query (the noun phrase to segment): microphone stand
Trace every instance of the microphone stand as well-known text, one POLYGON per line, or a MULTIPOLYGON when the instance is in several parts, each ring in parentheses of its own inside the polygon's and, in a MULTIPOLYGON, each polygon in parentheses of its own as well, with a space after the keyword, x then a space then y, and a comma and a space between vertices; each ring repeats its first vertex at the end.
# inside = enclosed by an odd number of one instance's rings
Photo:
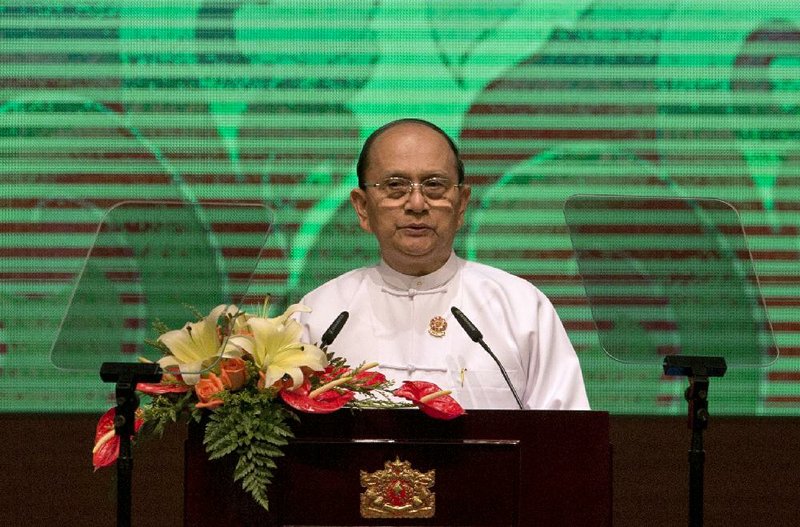
POLYGON ((149 383, 161 382, 162 371, 159 365, 155 363, 142 364, 138 363, 122 363, 106 362, 101 365, 100 375, 103 381, 116 383, 115 393, 117 405, 115 409, 114 425, 116 434, 120 440, 119 455, 116 463, 117 467, 117 527, 131 527, 131 498, 133 461, 131 437, 134 433, 135 413, 139 405, 139 398, 135 391, 138 382, 149 383))
POLYGON ((474 342, 479 343, 494 361, 497 365, 507 385, 515 399, 520 410, 525 408, 503 365, 485 342, 482 334, 463 312, 454 306, 451 306, 451 312, 468 335, 474 342))
POLYGON ((705 453, 703 443, 703 431, 707 428, 709 419, 708 406, 708 391, 710 383, 709 376, 721 377, 725 374, 727 367, 724 357, 674 356, 666 356, 663 363, 664 374, 675 376, 681 375, 689 377, 689 385, 685 392, 685 398, 688 403, 688 425, 692 432, 690 447, 688 454, 689 462, 689 527, 702 527, 703 523, 704 491, 704 467, 705 453))
POLYGON ((502 375, 512 394, 520 410, 525 408, 520 398, 505 369, 502 365, 499 360, 496 356, 490 349, 483 339, 476 340, 484 349, 490 356, 498 366, 502 375))

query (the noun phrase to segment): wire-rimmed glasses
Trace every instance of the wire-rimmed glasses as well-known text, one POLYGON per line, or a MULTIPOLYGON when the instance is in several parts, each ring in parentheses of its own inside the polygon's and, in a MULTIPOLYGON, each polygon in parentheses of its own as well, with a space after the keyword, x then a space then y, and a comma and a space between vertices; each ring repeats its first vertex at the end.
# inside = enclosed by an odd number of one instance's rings
POLYGON ((417 183, 402 177, 390 177, 378 183, 368 183, 363 186, 375 188, 382 192, 384 196, 390 199, 400 199, 411 193, 417 187, 424 197, 433 200, 443 199, 451 188, 463 186, 449 179, 440 177, 432 177, 417 183))

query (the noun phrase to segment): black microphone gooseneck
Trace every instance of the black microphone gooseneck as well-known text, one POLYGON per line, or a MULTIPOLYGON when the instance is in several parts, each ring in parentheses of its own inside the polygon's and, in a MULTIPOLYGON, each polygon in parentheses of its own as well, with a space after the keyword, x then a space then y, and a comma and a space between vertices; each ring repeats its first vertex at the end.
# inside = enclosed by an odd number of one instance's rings
POLYGON ((459 309, 453 306, 451 310, 456 319, 468 335, 474 342, 479 343, 495 362, 499 368, 502 375, 517 403, 520 409, 524 408, 520 398, 515 388, 510 380, 506 370, 499 360, 484 341, 482 333, 477 328, 459 309))
POLYGON ((324 333, 322 336, 320 343, 320 348, 324 349, 333 342, 340 332, 348 319, 349 315, 348 311, 342 311, 336 318, 324 333))

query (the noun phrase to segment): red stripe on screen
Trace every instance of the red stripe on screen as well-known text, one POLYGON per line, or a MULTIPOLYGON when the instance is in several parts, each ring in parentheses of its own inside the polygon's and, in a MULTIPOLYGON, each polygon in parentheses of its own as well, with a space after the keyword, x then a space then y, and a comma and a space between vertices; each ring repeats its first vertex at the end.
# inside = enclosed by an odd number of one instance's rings
POLYGON ((636 129, 529 129, 496 128, 494 129, 469 129, 462 132, 461 139, 522 140, 641 140, 653 140, 657 138, 656 130, 636 129))

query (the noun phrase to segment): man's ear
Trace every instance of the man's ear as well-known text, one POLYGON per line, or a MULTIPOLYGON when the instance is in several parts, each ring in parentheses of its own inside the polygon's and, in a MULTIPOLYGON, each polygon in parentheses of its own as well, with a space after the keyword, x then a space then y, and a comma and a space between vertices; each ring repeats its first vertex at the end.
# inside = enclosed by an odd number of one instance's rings
POLYGON ((372 232, 367 211, 367 196, 365 191, 360 188, 354 188, 350 194, 350 201, 358 217, 360 226, 364 231, 372 233, 372 232))

